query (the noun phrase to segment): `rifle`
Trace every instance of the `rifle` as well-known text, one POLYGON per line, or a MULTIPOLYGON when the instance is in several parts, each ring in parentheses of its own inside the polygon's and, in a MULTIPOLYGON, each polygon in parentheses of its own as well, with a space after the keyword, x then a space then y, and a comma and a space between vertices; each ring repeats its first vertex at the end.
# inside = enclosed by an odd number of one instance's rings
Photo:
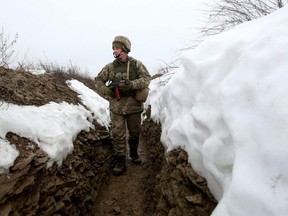
POLYGON ((122 85, 125 84, 125 85, 129 85, 131 81, 129 80, 121 80, 117 79, 113 81, 110 80, 109 83, 108 87, 112 89, 112 88, 114 89, 114 93, 115 97, 117 100, 118 101, 119 101, 121 97, 120 96, 119 87, 120 81, 122 85))
POLYGON ((119 86, 120 80, 116 79, 115 81, 110 81, 110 84, 107 86, 112 89, 112 88, 114 89, 114 93, 115 97, 117 100, 118 101, 119 101, 121 97, 120 98, 119 86))

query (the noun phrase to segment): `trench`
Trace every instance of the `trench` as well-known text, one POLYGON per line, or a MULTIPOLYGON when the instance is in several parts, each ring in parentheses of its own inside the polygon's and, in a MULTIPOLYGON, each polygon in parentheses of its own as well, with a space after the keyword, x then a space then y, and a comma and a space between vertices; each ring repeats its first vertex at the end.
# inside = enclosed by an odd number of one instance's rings
POLYGON ((142 126, 142 131, 140 138, 138 153, 142 161, 141 165, 133 164, 128 154, 126 163, 127 169, 121 176, 114 176, 110 173, 107 181, 103 184, 95 201, 95 205, 93 211, 95 216, 130 215, 137 216, 152 215, 155 211, 155 201, 152 194, 156 184, 156 175, 160 172, 164 158, 164 149, 162 145, 159 145, 161 130, 161 126, 147 120, 146 119, 142 126), (154 154, 157 160, 151 160, 151 153, 149 149, 156 152, 154 154), (158 144, 160 148, 155 148, 157 142, 158 144), (154 146, 153 149, 149 147, 154 146))
POLYGON ((95 201, 93 212, 94 216, 103 216, 122 215, 141 216, 152 215, 156 216, 179 215, 207 216, 211 214, 217 203, 208 188, 205 179, 195 173, 188 161, 188 154, 183 150, 179 148, 165 154, 165 149, 160 141, 161 131, 161 125, 154 122, 148 116, 142 124, 142 132, 140 137, 139 154, 142 160, 142 165, 134 165, 127 154, 127 170, 122 176, 114 176, 110 174, 108 179, 103 185, 95 201))
POLYGON ((20 150, 20 155, 10 169, 9 173, 0 173, 0 215, 15 216, 23 215, 68 216, 74 215, 97 216, 127 215, 136 216, 158 216, 177 215, 210 216, 217 203, 208 188, 205 179, 195 173, 188 161, 188 154, 183 149, 175 149, 170 152, 166 152, 160 140, 161 130, 161 125, 155 123, 148 117, 142 124, 142 132, 140 137, 139 154, 143 161, 142 165, 134 165, 128 156, 127 163, 127 169, 124 174, 118 177, 111 175, 111 144, 107 138, 109 134, 105 128, 98 127, 88 132, 82 131, 75 140, 73 152, 67 156, 61 167, 54 165, 48 170, 46 166, 49 158, 46 153, 30 140, 13 133, 8 133, 6 138, 20 150))

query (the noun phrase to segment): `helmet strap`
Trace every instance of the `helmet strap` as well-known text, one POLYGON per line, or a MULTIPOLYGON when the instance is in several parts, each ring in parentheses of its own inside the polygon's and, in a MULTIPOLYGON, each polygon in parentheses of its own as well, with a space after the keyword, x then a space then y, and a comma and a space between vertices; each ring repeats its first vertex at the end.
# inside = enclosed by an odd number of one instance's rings
POLYGON ((114 58, 118 59, 122 53, 124 51, 121 51, 117 56, 114 52, 113 54, 114 58))

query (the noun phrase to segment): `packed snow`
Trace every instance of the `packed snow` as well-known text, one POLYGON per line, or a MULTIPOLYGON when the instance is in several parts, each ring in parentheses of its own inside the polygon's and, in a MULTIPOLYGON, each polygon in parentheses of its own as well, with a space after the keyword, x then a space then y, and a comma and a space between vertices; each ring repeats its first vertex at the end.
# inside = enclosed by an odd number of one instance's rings
MULTIPOLYGON (((287 79, 288 57, 288 8, 284 7, 270 15, 241 25, 230 31, 208 38, 195 49, 183 54, 182 61, 184 66, 152 81, 150 85, 150 94, 144 107, 151 105, 151 116, 154 121, 162 123, 162 134, 161 139, 167 151, 180 147, 184 148, 188 153, 189 161, 197 172, 207 180, 209 188, 219 203, 212 214, 214 216, 241 216, 245 215, 278 216, 286 216, 288 212, 288 101, 286 97, 288 90, 287 79)), ((2 103, 0 107, 0 171, 7 171, 19 154, 16 148, 5 139, 6 132, 10 131, 29 138, 34 141, 47 152, 53 162, 60 164, 73 149, 73 141, 80 130, 89 130, 93 119, 97 120, 101 125, 108 127, 110 121, 107 101, 77 81, 73 80, 66 83, 78 93, 85 106, 68 104, 64 102, 59 104, 50 103, 41 107, 24 106, 2 103)))
POLYGON ((185 54, 182 59, 183 65, 172 77, 171 73, 152 82, 150 86, 151 90, 147 104, 151 104, 152 110, 152 118, 162 124, 162 140, 168 151, 180 146, 188 152, 189 160, 197 172, 207 179, 209 188, 219 203, 212 216, 241 216, 245 215, 278 216, 288 215, 288 101, 287 97, 288 91, 287 81, 288 55, 288 8, 286 7, 266 17, 243 24, 232 30, 207 39, 196 49, 185 54), (163 85, 168 78, 168 84, 163 85))
POLYGON ((47 166, 49 167, 55 162, 59 165, 61 165, 63 160, 73 149, 73 142, 76 138, 77 134, 82 130, 88 130, 93 127, 92 123, 94 119, 101 125, 108 128, 110 120, 109 113, 108 102, 95 93, 94 91, 88 88, 82 83, 76 80, 71 80, 66 83, 72 89, 79 93, 79 97, 85 106, 69 104, 65 102, 59 103, 52 102, 48 104, 39 107, 33 106, 21 106, 9 103, 2 103, 0 107, 0 173, 6 170, 11 166, 12 166, 19 153, 13 145, 9 145, 9 143, 5 138, 6 133, 10 131, 19 135, 30 139, 37 143, 49 156, 50 160, 47 166))

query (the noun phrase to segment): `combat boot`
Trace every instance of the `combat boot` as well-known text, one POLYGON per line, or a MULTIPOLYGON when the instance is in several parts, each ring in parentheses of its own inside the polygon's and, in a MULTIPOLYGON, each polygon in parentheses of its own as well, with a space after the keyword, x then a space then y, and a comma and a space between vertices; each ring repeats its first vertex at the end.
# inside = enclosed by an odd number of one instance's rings
POLYGON ((142 163, 141 159, 139 158, 138 151, 138 144, 139 140, 137 139, 133 140, 129 140, 130 156, 132 160, 133 163, 138 165, 142 163))
POLYGON ((126 170, 126 157, 123 155, 118 155, 120 156, 115 156, 116 163, 115 166, 112 171, 113 175, 118 176, 122 175, 126 170))

